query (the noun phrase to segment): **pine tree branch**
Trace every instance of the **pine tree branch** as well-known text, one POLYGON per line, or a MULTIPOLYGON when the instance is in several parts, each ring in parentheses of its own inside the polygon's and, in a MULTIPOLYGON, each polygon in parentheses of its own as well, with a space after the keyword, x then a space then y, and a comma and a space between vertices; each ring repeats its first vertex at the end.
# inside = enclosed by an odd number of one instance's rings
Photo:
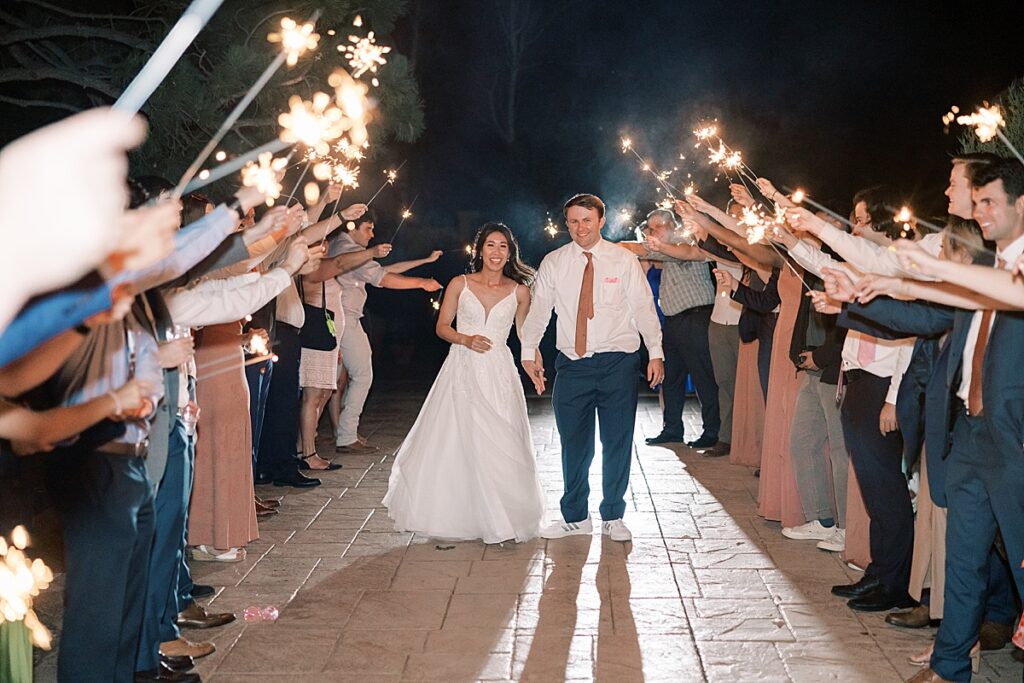
POLYGON ((120 92, 107 83, 70 70, 46 67, 37 68, 9 69, 0 71, 0 83, 33 81, 42 80, 56 80, 71 83, 84 88, 96 90, 116 100, 120 92))
POLYGON ((0 45, 8 45, 21 42, 37 41, 57 37, 95 38, 118 43, 147 52, 152 50, 153 46, 149 42, 119 31, 103 28, 84 26, 45 26, 28 29, 15 30, 0 34, 0 45))
POLYGON ((130 21, 149 22, 166 24, 164 19, 157 17, 142 17, 127 15, 120 15, 100 14, 77 12, 63 8, 41 0, 15 0, 18 2, 33 5, 66 16, 74 18, 89 19, 99 21, 130 21))
POLYGON ((61 102, 41 100, 24 99, 11 97, 4 95, 0 95, 0 101, 24 108, 37 107, 50 108, 64 110, 74 113, 82 112, 81 108, 61 102))

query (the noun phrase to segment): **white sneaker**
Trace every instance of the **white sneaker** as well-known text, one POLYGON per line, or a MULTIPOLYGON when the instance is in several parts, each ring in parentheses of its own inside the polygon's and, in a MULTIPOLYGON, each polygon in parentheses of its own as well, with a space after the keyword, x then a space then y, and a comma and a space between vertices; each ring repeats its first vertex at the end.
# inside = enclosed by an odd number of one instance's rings
POLYGON ((566 522, 563 520, 551 524, 543 528, 540 533, 541 537, 547 539, 557 539, 577 535, 590 535, 593 531, 593 524, 589 515, 586 519, 578 522, 566 522))
POLYGON ((619 542, 627 542, 632 540, 632 534, 621 518, 616 520, 604 521, 602 525, 602 534, 609 536, 611 540, 619 542))
POLYGON ((845 530, 840 528, 835 528, 829 537, 818 542, 815 546, 822 550, 833 552, 841 552, 845 550, 845 530))
POLYGON ((825 527, 818 520, 814 520, 795 527, 786 527, 782 529, 782 534, 787 538, 795 540, 824 540, 830 537, 833 533, 835 527, 825 527))

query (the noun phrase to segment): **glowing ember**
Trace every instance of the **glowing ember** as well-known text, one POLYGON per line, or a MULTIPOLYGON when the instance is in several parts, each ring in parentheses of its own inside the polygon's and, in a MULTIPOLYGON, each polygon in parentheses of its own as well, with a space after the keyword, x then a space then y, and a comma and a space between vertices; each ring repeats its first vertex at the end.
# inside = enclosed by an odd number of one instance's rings
POLYGON ((222 150, 223 151, 218 151, 215 155, 215 159, 218 161, 223 161, 225 160, 227 156, 226 152, 222 150))
POLYGON ((413 216, 410 210, 406 209, 401 212, 401 217, 403 221, 413 216))
POLYGON ((624 153, 631 150, 633 143, 630 137, 624 137, 620 140, 622 152, 624 153))
POLYGON ((548 214, 544 230, 551 238, 558 234, 559 231, 557 226, 550 216, 548 214))
POLYGON ((242 181, 244 186, 257 188, 266 198, 267 205, 272 206, 275 200, 280 197, 282 188, 278 177, 288 161, 284 158, 274 159, 270 152, 264 152, 258 156, 258 163, 250 162, 242 169, 242 181))
POLYGON ((376 74, 378 67, 387 63, 384 55, 390 52, 392 48, 388 46, 381 46, 376 44, 373 31, 370 31, 364 39, 354 35, 349 36, 350 45, 338 45, 338 51, 344 53, 352 70, 352 76, 357 79, 368 72, 376 74))
POLYGON ((464 248, 465 253, 468 255, 472 256, 473 252, 473 248, 472 245, 466 245, 464 248))
POLYGON ((366 127, 368 122, 370 104, 367 100, 368 86, 355 80, 345 70, 336 70, 328 79, 329 84, 335 89, 335 99, 343 114, 342 124, 347 131, 350 142, 355 145, 364 147, 368 145, 368 136, 366 127))
POLYGON ((39 558, 30 561, 23 550, 29 545, 29 537, 24 527, 19 525, 11 533, 11 546, 0 535, 0 623, 22 621, 29 631, 33 645, 48 650, 51 645, 51 634, 40 622, 32 607, 32 600, 50 585, 53 579, 52 571, 39 558))
POLYGON ((308 50, 316 50, 320 36, 314 32, 314 26, 311 22, 299 25, 293 20, 286 17, 281 20, 281 31, 268 34, 267 40, 274 43, 281 43, 284 51, 287 56, 287 64, 293 67, 297 62, 299 57, 308 50))
POLYGON ((746 237, 749 244, 754 244, 763 241, 769 227, 766 223, 764 217, 751 207, 743 207, 742 217, 739 221, 740 224, 746 226, 746 237))
POLYGON ((708 124, 699 127, 694 132, 695 137, 699 140, 707 140, 718 135, 718 127, 714 124, 708 124))
POLYGON ((798 189, 794 191, 790 198, 793 203, 798 204, 802 203, 806 195, 803 189, 798 189))
POLYGON ((311 181, 304 186, 304 196, 307 206, 317 203, 320 197, 320 189, 318 184, 311 181))
POLYGON ((334 167, 332 175, 333 182, 349 188, 358 188, 358 179, 359 167, 349 168, 340 164, 334 167))
POLYGON ((250 339, 248 347, 254 355, 263 356, 268 355, 269 350, 263 337, 257 334, 253 334, 250 339))
MULTIPOLYGON (((988 142, 998 134, 999 128, 1005 127, 1005 121, 998 105, 980 107, 974 114, 958 116, 955 121, 961 125, 975 128, 975 132, 981 142, 988 142)), ((951 119, 955 112, 946 115, 951 119)))
POLYGON ((906 223, 910 221, 913 216, 911 211, 908 206, 903 206, 896 215, 895 218, 896 221, 902 223, 906 223))

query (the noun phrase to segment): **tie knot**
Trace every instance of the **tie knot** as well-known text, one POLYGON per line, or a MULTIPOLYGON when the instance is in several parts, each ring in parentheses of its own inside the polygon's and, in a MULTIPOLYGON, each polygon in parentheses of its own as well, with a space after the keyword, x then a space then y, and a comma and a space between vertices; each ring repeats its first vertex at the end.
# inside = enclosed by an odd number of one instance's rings
POLYGON ((999 256, 996 259, 996 268, 1001 269, 1006 269, 1007 261, 1003 257, 999 256))
POLYGON ((593 254, 589 251, 583 251, 584 256, 585 256, 588 261, 588 262, 592 261, 593 254))

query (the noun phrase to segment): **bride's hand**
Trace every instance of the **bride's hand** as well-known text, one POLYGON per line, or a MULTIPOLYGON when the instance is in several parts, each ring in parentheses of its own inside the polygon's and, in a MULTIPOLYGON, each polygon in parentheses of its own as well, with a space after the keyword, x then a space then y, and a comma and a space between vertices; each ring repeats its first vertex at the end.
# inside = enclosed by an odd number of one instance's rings
POLYGON ((544 367, 542 358, 539 348, 535 353, 535 357, 533 361, 523 360, 522 365, 533 384, 538 395, 542 395, 545 389, 544 367))
POLYGON ((492 344, 491 340, 484 336, 480 335, 474 335, 468 337, 463 344, 470 349, 479 353, 484 353, 490 350, 492 344))

